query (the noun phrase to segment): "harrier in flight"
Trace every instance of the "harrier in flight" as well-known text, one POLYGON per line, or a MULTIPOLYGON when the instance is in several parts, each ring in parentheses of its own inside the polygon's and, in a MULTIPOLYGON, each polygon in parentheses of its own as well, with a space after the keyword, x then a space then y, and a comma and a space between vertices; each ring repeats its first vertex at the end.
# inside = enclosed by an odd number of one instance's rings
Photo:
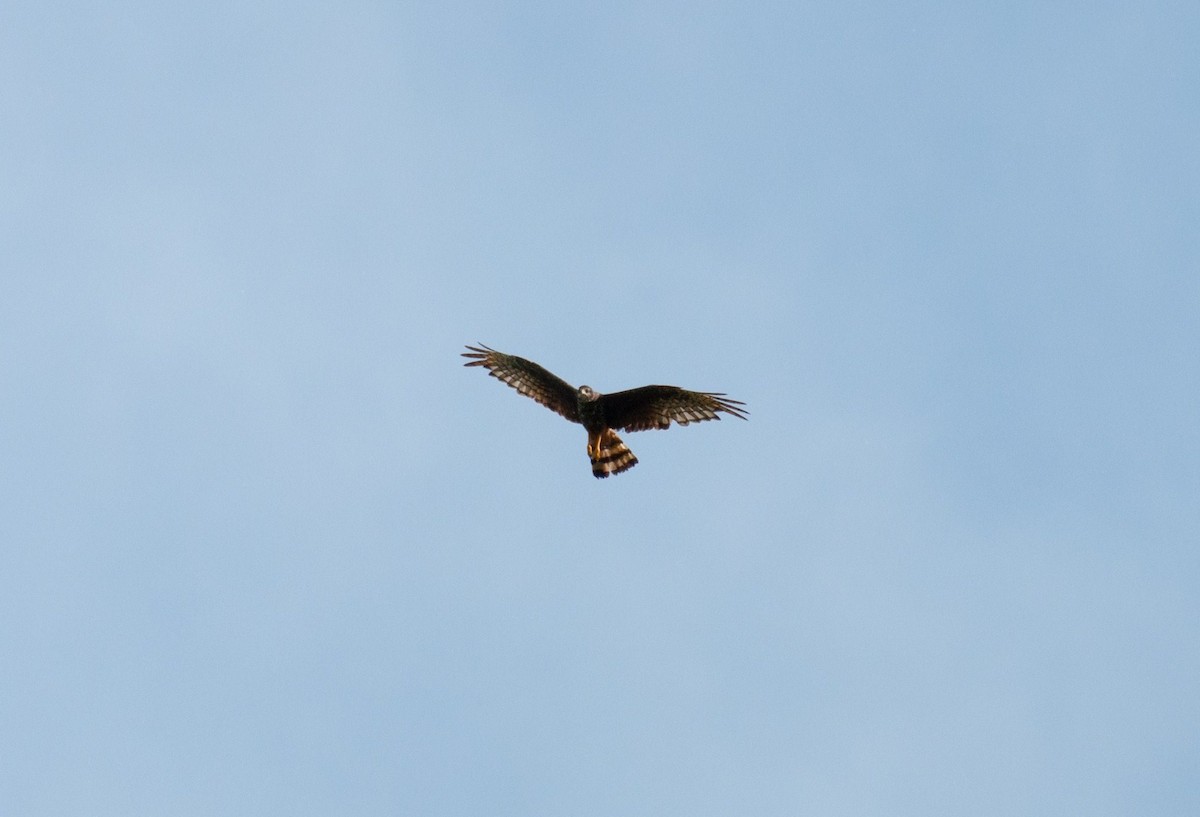
POLYGON ((478 347, 469 346, 463 356, 471 359, 465 366, 482 366, 494 377, 571 421, 582 424, 588 432, 587 451, 595 478, 603 478, 628 470, 638 463, 637 458, 615 433, 614 428, 629 432, 651 429, 667 429, 673 421, 682 426, 694 422, 719 419, 720 411, 745 420, 747 413, 742 402, 730 399, 719 393, 689 391, 675 386, 651 385, 610 394, 601 394, 585 384, 577 389, 534 362, 516 356, 506 355, 482 345, 478 347))

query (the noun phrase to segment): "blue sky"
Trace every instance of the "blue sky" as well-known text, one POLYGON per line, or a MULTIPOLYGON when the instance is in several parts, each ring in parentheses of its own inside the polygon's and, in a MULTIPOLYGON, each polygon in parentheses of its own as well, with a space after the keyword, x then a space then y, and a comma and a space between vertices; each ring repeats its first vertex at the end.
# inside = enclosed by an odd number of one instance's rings
POLYGON ((1190 3, 962 5, 955 3, 359 4, 17 4, 0 13, 0 463, 0 812, 10 814, 834 815, 1195 814, 1200 807, 1200 151, 1200 13, 1190 3), (590 476, 582 431, 460 362, 465 342, 534 358, 570 382, 612 391, 656 381, 725 392, 748 403, 752 418, 626 437, 642 464, 603 483, 590 476))

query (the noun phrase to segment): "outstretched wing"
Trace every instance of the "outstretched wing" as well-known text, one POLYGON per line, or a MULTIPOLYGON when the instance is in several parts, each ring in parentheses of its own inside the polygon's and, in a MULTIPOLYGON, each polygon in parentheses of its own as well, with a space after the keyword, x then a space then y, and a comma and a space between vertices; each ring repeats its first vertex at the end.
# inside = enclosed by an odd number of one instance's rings
POLYGON ((536 363, 516 356, 503 354, 482 345, 478 347, 466 346, 469 352, 463 353, 463 357, 472 358, 465 366, 484 366, 489 374, 569 420, 579 422, 576 391, 572 386, 536 363))
POLYGON ((723 412, 745 420, 747 413, 740 401, 730 399, 719 393, 695 392, 672 386, 653 385, 601 396, 605 420, 611 427, 629 431, 668 428, 673 420, 680 425, 709 420, 719 420, 718 412, 723 412))

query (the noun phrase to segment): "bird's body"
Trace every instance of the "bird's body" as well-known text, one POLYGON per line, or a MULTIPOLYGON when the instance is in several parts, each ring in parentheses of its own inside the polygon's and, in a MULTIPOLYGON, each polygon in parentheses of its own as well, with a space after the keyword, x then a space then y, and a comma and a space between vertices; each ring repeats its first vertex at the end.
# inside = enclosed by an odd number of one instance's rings
POLYGON ((600 399, 602 395, 586 385, 577 389, 577 409, 581 423, 588 432, 587 451, 595 477, 602 478, 628 470, 638 463, 637 458, 625 444, 611 429, 606 419, 604 402, 600 399))
POLYGON ((693 422, 719 419, 720 411, 747 420, 744 404, 718 393, 688 391, 678 387, 655 385, 605 395, 585 385, 576 389, 537 364, 523 358, 497 352, 485 346, 469 347, 463 356, 471 359, 464 366, 484 366, 490 374, 569 420, 583 425, 588 432, 587 451, 595 477, 604 478, 630 469, 639 462, 613 429, 632 431, 668 428, 673 421, 683 426, 693 422))

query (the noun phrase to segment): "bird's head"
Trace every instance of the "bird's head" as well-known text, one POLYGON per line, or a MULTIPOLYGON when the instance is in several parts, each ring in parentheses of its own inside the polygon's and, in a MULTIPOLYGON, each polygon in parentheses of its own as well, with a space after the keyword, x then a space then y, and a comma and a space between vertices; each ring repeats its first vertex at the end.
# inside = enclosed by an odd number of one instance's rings
POLYGON ((583 385, 578 388, 577 393, 579 399, 588 402, 596 400, 601 395, 589 386, 583 385))

